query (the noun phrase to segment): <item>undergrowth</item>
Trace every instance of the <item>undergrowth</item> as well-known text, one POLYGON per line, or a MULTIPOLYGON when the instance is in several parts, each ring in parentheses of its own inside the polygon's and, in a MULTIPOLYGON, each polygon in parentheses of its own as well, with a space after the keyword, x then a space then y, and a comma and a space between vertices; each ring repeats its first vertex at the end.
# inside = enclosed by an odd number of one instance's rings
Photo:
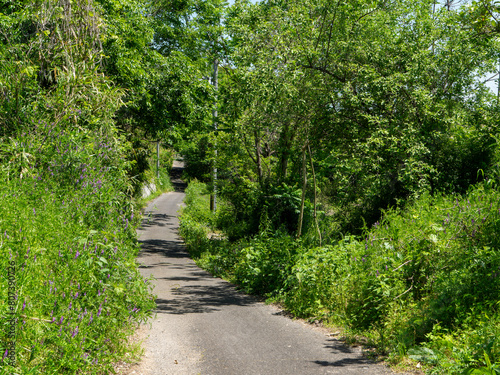
POLYGON ((432 374, 499 374, 500 354, 500 316, 499 312, 500 290, 500 193, 489 182, 472 187, 465 196, 424 195, 402 210, 387 210, 381 221, 366 229, 362 237, 344 236, 341 240, 319 247, 310 246, 283 232, 269 233, 264 219, 258 235, 231 242, 222 235, 211 239, 210 233, 216 231, 219 218, 225 211, 223 201, 218 214, 212 214, 208 208, 207 190, 204 184, 192 182, 187 189, 186 207, 181 217, 181 232, 193 256, 202 267, 237 284, 247 292, 260 294, 282 303, 296 316, 307 318, 314 317, 344 327, 350 335, 361 335, 394 365, 409 358, 420 363, 432 374))
POLYGON ((70 132, 61 127, 36 127, 32 132, 16 137, 2 140, 0 152, 1 167, 0 180, 0 326, 0 374, 105 374, 111 371, 113 362, 121 360, 129 350, 128 337, 136 326, 149 318, 155 305, 150 283, 139 274, 135 258, 139 249, 134 233, 139 217, 127 193, 130 187, 125 176, 125 166, 119 160, 125 143, 117 134, 84 130, 70 132))

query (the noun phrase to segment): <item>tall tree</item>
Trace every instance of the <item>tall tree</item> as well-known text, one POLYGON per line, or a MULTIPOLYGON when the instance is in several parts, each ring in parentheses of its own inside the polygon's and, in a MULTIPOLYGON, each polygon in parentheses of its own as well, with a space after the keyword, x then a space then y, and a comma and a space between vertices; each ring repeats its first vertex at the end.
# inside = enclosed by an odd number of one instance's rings
MULTIPOLYGON (((495 69, 495 49, 492 41, 479 42, 460 22, 462 8, 456 7, 434 9, 434 1, 414 2, 402 0, 381 3, 367 0, 351 2, 314 0, 285 2, 269 0, 255 5, 243 1, 237 2, 230 13, 229 28, 234 46, 235 84, 242 88, 235 105, 241 112, 232 111, 243 125, 241 132, 253 133, 256 138, 262 133, 259 122, 273 135, 271 153, 281 152, 283 156, 274 160, 277 176, 286 174, 286 153, 301 155, 305 145, 311 144, 315 156, 330 165, 330 181, 336 193, 331 197, 342 209, 343 220, 354 230, 362 225, 362 218, 372 222, 380 216, 380 209, 428 190, 450 189, 459 191, 476 180, 477 170, 487 166, 492 156, 489 146, 494 140, 471 113, 480 113, 491 98, 478 80, 484 73, 495 69), (464 132, 470 134, 468 141, 456 135, 464 132), (287 137, 290 128, 295 136, 287 137), (483 142, 480 151, 473 151, 483 142), (444 160, 455 160, 453 165, 444 160)), ((255 141, 249 153, 259 169, 260 141, 255 141)), ((295 156, 296 169, 302 159, 295 156)))

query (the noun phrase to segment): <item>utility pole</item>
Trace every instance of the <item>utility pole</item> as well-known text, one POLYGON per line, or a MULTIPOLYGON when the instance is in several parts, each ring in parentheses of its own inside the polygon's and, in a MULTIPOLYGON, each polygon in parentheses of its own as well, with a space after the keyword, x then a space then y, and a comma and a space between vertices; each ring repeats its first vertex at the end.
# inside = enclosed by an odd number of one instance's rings
POLYGON ((157 173, 157 178, 159 182, 160 176, 160 144, 160 140, 157 140, 157 167, 156 165, 157 173))
MULTIPOLYGON (((213 112, 213 121, 215 134, 217 135, 217 117, 218 115, 217 110, 217 106, 218 76, 218 59, 214 57, 213 70, 213 78, 212 80, 215 92, 215 100, 213 112)), ((214 152, 215 158, 214 156, 213 177, 213 194, 211 195, 210 204, 211 211, 215 213, 216 211, 217 182, 217 169, 216 165, 217 155, 217 147, 214 143, 214 152)))

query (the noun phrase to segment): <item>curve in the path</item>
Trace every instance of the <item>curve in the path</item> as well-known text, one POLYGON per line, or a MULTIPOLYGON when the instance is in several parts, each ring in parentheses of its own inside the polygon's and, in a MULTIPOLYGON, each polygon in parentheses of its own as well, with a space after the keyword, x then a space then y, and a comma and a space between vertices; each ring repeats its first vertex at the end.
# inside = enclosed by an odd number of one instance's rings
POLYGON ((249 375, 356 374, 386 374, 391 372, 386 367, 372 363, 361 354, 360 348, 348 348, 333 336, 287 317, 274 307, 266 305, 236 290, 230 283, 212 276, 199 268, 189 257, 177 232, 178 226, 177 213, 185 196, 181 191, 161 195, 148 206, 144 223, 138 231, 142 249, 139 259, 141 272, 145 277, 154 276, 155 293, 157 297, 156 317, 145 330, 145 357, 139 365, 131 369, 129 374, 144 375, 249 375))

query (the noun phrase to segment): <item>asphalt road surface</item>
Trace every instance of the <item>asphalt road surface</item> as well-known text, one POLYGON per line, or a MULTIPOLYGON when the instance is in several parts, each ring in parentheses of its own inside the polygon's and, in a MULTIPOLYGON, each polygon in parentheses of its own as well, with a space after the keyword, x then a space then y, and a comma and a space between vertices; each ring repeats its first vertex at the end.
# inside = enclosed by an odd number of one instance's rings
POLYGON ((154 200, 146 209, 146 217, 138 233, 143 248, 139 258, 141 273, 148 278, 151 274, 156 278, 154 291, 157 296, 157 315, 150 325, 143 329, 145 354, 141 362, 130 369, 128 374, 147 375, 252 375, 353 374, 391 374, 390 370, 382 365, 373 363, 361 355, 361 349, 345 347, 334 335, 324 330, 287 317, 276 307, 270 306, 240 292, 230 283, 214 277, 197 267, 187 253, 177 232, 178 222, 177 216, 184 197, 181 183, 177 181, 177 191, 165 194, 154 200))

